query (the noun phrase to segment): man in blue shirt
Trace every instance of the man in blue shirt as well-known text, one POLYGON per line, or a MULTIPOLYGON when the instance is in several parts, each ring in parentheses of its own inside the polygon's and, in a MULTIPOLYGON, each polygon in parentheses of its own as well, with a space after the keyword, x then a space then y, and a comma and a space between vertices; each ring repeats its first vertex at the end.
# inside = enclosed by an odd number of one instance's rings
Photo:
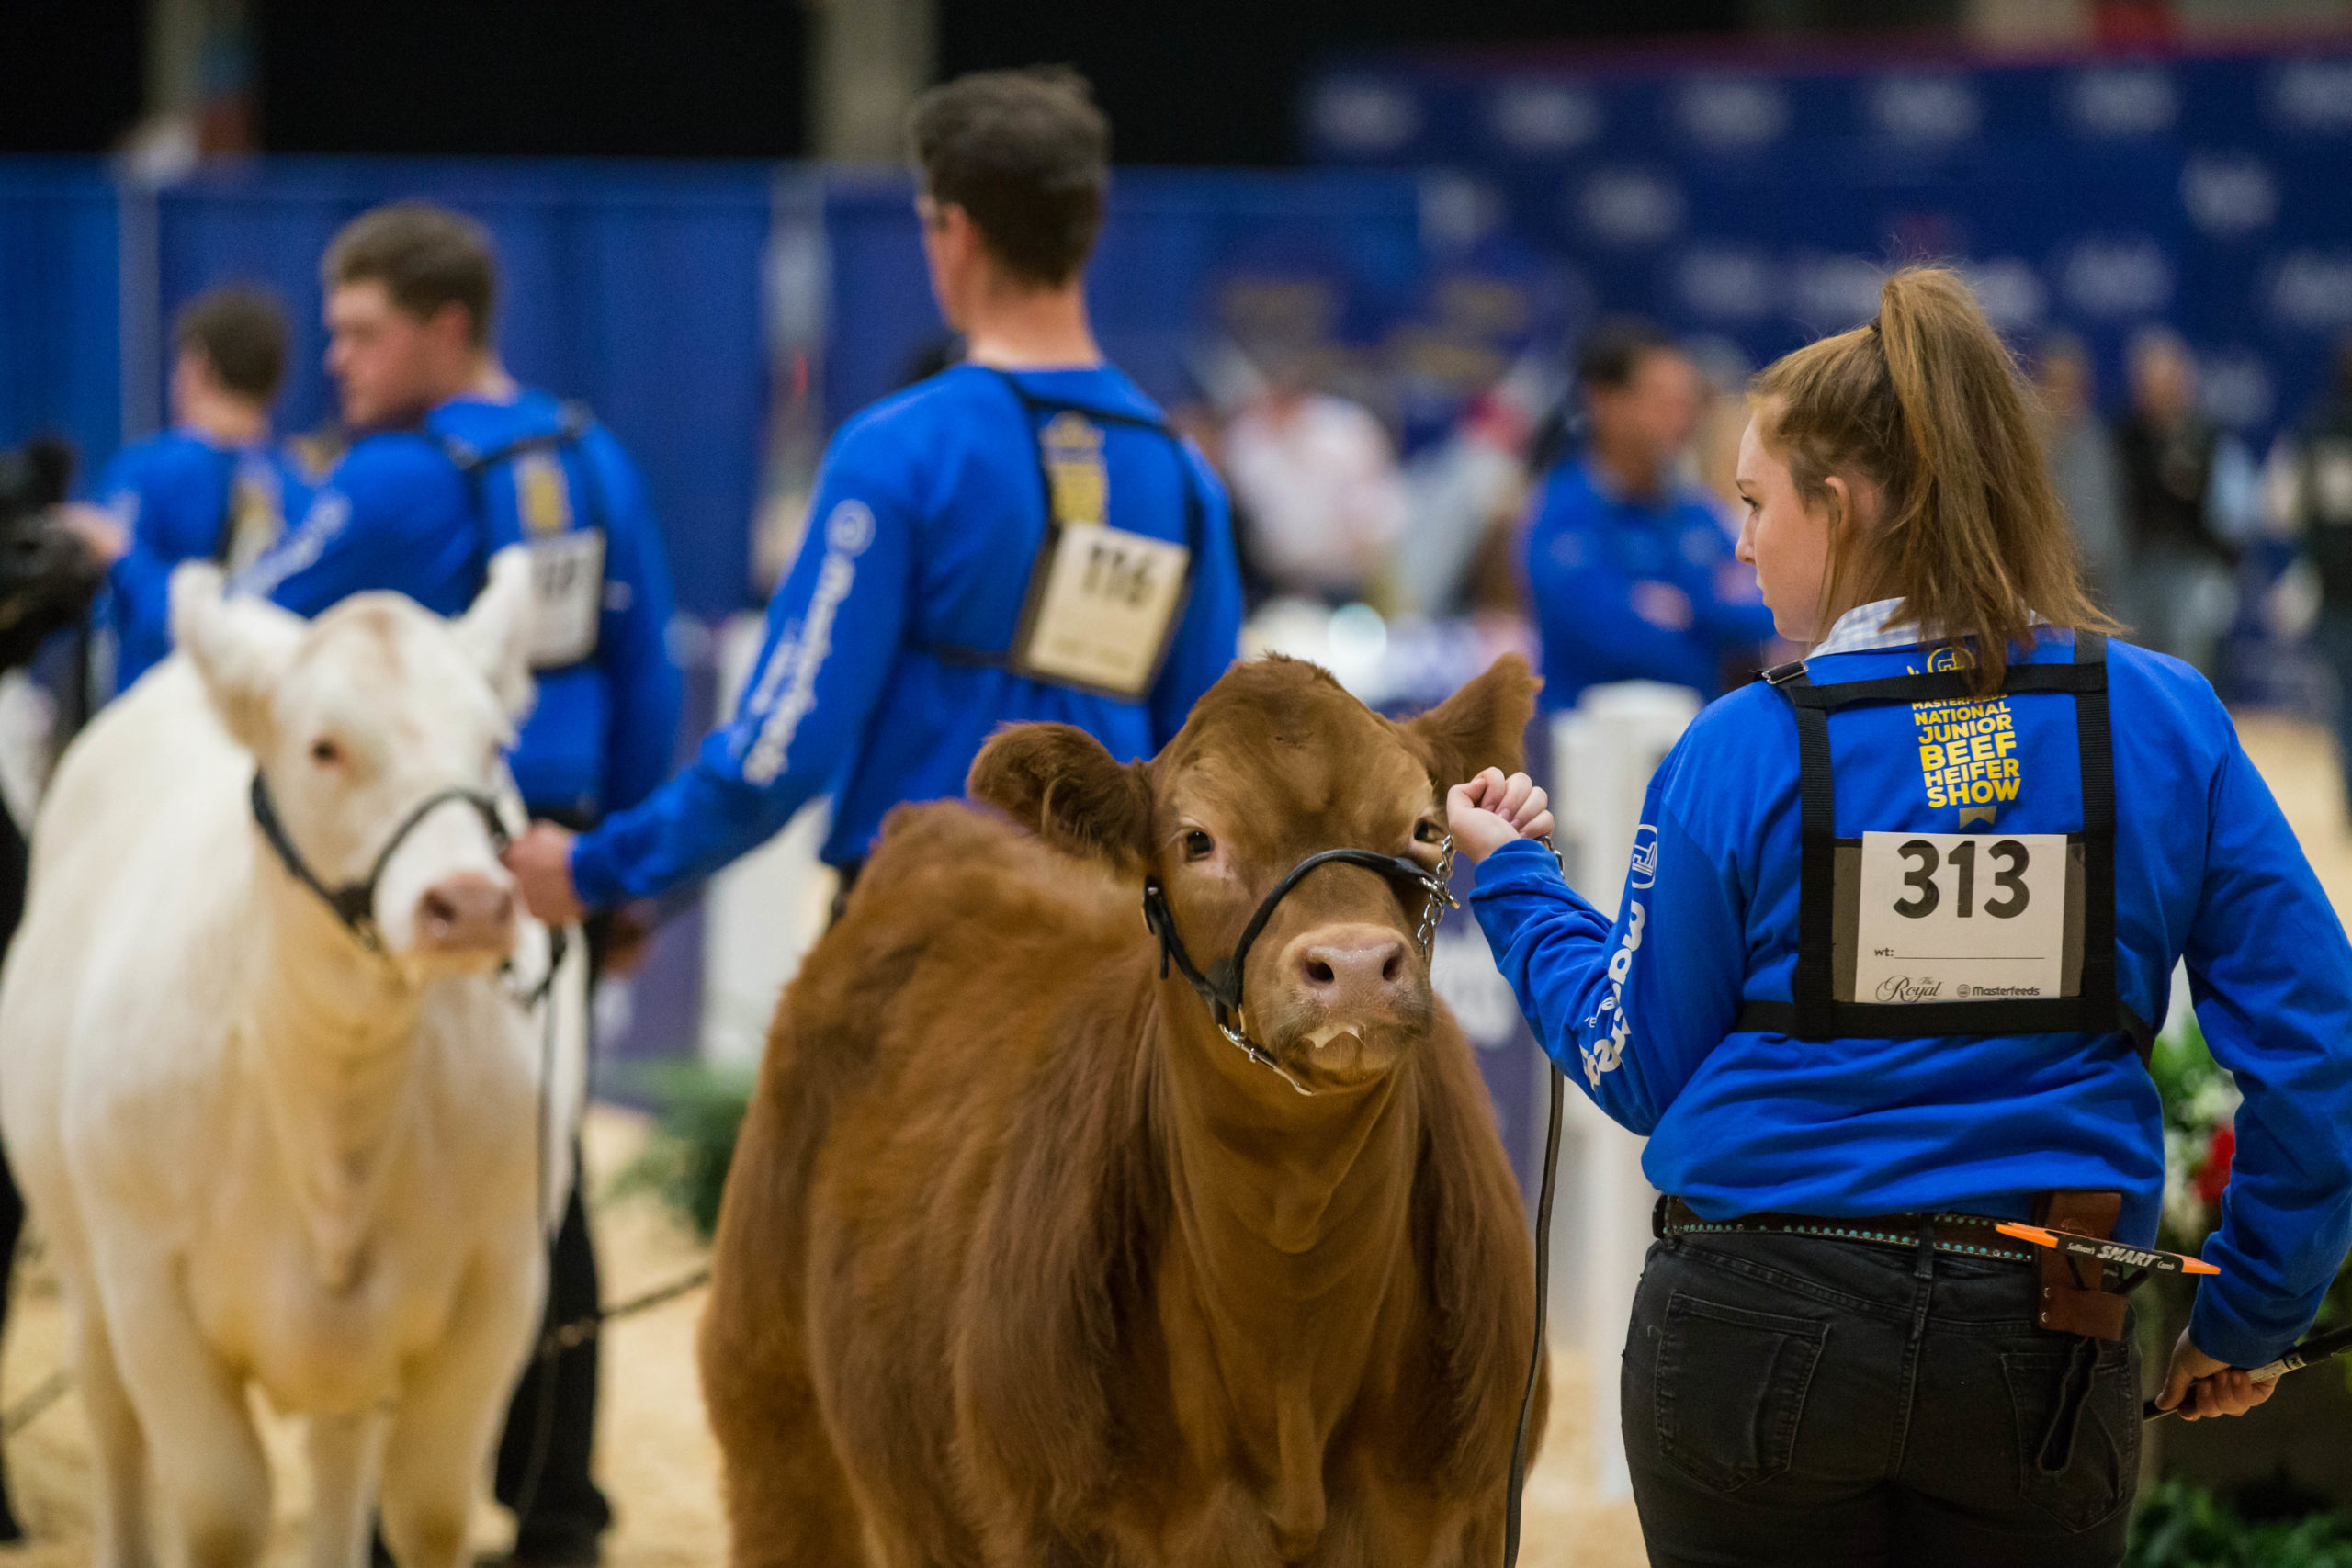
POLYGON ((1733 543, 1708 498, 1678 477, 1677 464, 1691 442, 1702 403, 1698 369, 1671 340, 1647 323, 1627 321, 1601 324, 1579 349, 1577 378, 1587 427, 1585 450, 1559 465, 1545 482, 1524 547, 1525 571, 1542 640, 1543 705, 1553 711, 1573 707, 1587 686, 1643 678, 1690 687, 1706 700, 1720 693, 1726 658, 1749 658, 1772 634, 1771 618, 1733 556, 1733 543))
POLYGON ((910 116, 925 254, 943 316, 969 344, 965 362, 880 401, 845 423, 828 450, 798 557, 768 608, 766 640, 732 718, 705 739, 696 759, 645 802, 581 836, 537 826, 508 855, 532 908, 548 919, 646 897, 713 872, 775 834, 808 798, 830 792, 835 809, 824 858, 852 877, 895 804, 959 795, 978 747, 1002 723, 1053 719, 1083 728, 1122 759, 1155 754, 1236 653, 1241 601, 1224 494, 1209 469, 1131 380, 1104 363, 1084 308, 1083 266, 1100 226, 1107 173, 1107 125, 1074 75, 1023 72, 970 75, 925 95, 910 116))
MULTIPOLYGON (((667 772, 678 725, 682 680, 665 642, 672 599, 659 536, 637 470, 614 437, 580 410, 512 380, 491 344, 497 272, 486 234, 468 218, 427 205, 403 202, 366 212, 337 235, 324 256, 329 359, 345 423, 358 434, 299 524, 239 581, 306 615, 365 589, 395 589, 445 615, 463 610, 481 586, 491 554, 515 543, 531 550, 536 592, 532 660, 537 696, 510 763, 531 813, 586 827, 606 810, 636 806, 667 772)), ((498 1457, 498 1496, 519 1510, 514 1562, 549 1565, 595 1562, 610 1509, 589 1476, 597 1368, 594 1339, 566 1351, 520 1386, 498 1457)), ((576 1181, 553 1252, 548 1314, 552 1324, 593 1314, 600 1300, 594 1260, 576 1181)), ((590 927, 591 965, 602 962, 610 933, 590 927)))
POLYGON ((224 287, 207 291, 185 307, 175 322, 175 356, 169 389, 173 428, 120 450, 95 487, 97 508, 74 508, 74 525, 111 565, 104 618, 115 643, 113 690, 121 691, 170 651, 168 582, 173 567, 188 558, 210 559, 236 571, 267 547, 308 502, 309 485, 296 463, 270 442, 270 411, 282 379, 288 347, 287 323, 275 298, 254 287, 224 287))

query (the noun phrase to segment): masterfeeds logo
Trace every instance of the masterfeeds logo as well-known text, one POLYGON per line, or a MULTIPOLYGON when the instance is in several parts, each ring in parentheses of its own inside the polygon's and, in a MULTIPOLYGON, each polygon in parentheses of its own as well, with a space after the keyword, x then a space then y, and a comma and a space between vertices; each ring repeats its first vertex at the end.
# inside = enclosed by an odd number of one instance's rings
POLYGON ((1630 1021, 1623 1007, 1623 991, 1635 953, 1641 947, 1646 918, 1645 905, 1637 900, 1629 904, 1626 931, 1608 967, 1611 988, 1589 1025, 1609 1020, 1609 1033, 1602 1042, 1580 1053, 1588 1081, 1597 1089, 1602 1075, 1616 1069, 1629 1043, 1630 1021))

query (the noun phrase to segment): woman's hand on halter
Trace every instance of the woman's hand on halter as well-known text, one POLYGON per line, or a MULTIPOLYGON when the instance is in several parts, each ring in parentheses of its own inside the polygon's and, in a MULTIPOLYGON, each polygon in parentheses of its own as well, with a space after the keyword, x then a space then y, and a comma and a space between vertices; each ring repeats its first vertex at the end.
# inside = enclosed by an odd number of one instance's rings
POLYGON ((1447 796, 1448 825, 1457 852, 1476 864, 1506 843, 1521 838, 1544 839, 1555 830, 1546 795, 1524 772, 1506 777, 1499 769, 1487 768, 1466 783, 1453 787, 1447 796))

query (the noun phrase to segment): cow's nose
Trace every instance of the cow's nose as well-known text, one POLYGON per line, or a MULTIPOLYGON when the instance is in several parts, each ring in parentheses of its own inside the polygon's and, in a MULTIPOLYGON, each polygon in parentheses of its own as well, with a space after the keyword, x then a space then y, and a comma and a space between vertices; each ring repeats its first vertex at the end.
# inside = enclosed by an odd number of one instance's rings
POLYGON ((447 877, 428 888, 420 897, 417 913, 418 946, 437 952, 505 952, 514 942, 516 908, 513 890, 481 873, 464 873, 447 877))
POLYGON ((1385 928, 1368 925, 1331 929, 1299 944, 1296 960, 1298 979, 1306 994, 1334 1015, 1351 1016, 1393 1009, 1404 996, 1410 969, 1406 942, 1400 934, 1385 928))

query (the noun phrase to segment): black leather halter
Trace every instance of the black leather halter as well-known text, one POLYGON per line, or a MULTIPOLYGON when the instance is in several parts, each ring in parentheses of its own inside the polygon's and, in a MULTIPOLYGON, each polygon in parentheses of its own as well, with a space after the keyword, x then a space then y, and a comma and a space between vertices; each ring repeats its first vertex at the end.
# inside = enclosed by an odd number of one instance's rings
POLYGON ((1331 863, 1356 864, 1379 873, 1405 888, 1419 888, 1425 899, 1415 940, 1424 964, 1428 963, 1442 909, 1460 908, 1449 888, 1453 842, 1449 835, 1442 846, 1440 865, 1434 874, 1412 859, 1353 848, 1330 849, 1304 858, 1270 890, 1247 923, 1230 957, 1214 960, 1205 973, 1193 961, 1179 934, 1161 881, 1156 875, 1146 878, 1143 896, 1144 919, 1160 944, 1160 975, 1165 979, 1171 963, 1204 1001, 1220 1033, 1254 1061, 1274 1072, 1302 1096, 1313 1093, 1248 1033, 1242 1012, 1243 975, 1249 952, 1280 903, 1314 868, 1331 863))
POLYGON ((430 813, 450 801, 462 801, 479 815, 494 847, 503 852, 512 839, 491 795, 460 787, 446 788, 424 798, 403 818, 376 856, 366 879, 331 887, 311 868, 288 834, 263 774, 256 769, 249 795, 254 821, 287 871, 327 905, 340 921, 368 951, 380 954, 386 951, 372 910, 378 886, 392 854, 430 813))

